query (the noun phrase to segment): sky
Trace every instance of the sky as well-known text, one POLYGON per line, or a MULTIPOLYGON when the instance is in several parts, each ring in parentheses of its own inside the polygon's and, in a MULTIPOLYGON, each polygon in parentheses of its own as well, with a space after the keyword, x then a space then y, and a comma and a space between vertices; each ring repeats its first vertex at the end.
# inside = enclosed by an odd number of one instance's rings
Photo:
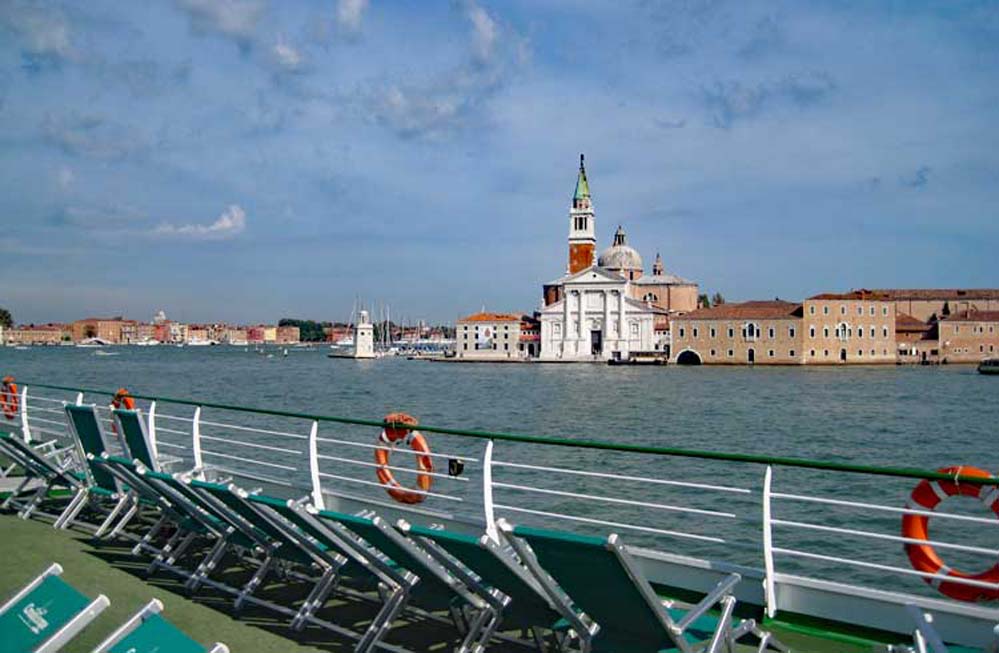
POLYGON ((809 2, 466 0, 414 2, 367 0, 151 0, 147 2, 0 2, 0 301, 19 322, 67 321, 94 314, 150 319, 159 308, 178 320, 256 322, 288 317, 345 320, 358 297, 375 310, 387 303, 394 319, 446 321, 480 309, 531 312, 541 303, 541 284, 565 273, 569 208, 580 153, 585 152, 600 250, 620 223, 649 268, 657 252, 668 269, 732 300, 806 297, 819 292, 878 287, 996 287, 999 279, 999 2, 809 2))

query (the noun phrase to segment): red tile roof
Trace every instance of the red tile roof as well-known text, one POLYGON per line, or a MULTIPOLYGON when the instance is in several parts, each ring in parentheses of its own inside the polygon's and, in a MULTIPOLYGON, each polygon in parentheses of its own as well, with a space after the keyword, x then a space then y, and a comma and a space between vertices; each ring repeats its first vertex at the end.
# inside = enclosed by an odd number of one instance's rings
POLYGON ((999 289, 879 289, 871 292, 884 294, 895 300, 951 300, 986 299, 999 300, 999 289))
POLYGON ((914 333, 925 332, 930 329, 930 325, 904 313, 897 313, 895 323, 896 332, 903 332, 914 333))
POLYGON ((865 289, 858 289, 845 293, 823 293, 810 297, 811 300, 888 300, 893 299, 883 291, 873 291, 865 289))
POLYGON ((710 308, 698 309, 677 318, 677 320, 706 320, 729 319, 774 319, 802 317, 802 303, 773 300, 771 301, 750 301, 739 303, 729 303, 710 308))
POLYGON ((941 317, 941 320, 951 322, 955 321, 966 322, 999 322, 999 311, 960 311, 950 315, 941 317))
POLYGON ((503 313, 480 312, 460 319, 459 322, 507 322, 520 321, 524 318, 521 314, 503 313))

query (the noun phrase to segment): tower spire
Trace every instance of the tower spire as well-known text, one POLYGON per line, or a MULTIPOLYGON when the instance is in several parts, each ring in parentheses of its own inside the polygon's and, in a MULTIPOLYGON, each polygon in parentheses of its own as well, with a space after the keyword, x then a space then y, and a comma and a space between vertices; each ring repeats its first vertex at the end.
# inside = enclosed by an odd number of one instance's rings
POLYGON ((590 191, 586 174, 584 162, 584 154, 580 153, 580 165, 573 199, 574 205, 584 200, 590 200, 590 191))

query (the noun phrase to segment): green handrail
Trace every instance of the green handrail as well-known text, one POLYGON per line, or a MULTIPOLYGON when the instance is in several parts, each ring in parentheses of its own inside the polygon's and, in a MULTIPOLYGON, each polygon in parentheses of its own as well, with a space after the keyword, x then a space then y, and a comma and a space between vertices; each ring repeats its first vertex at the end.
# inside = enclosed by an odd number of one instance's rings
MULTIPOLYGON (((614 443, 594 440, 581 440, 431 426, 419 424, 421 431, 481 439, 644 454, 693 458, 864 474, 932 480, 943 480, 976 485, 999 485, 999 476, 983 477, 944 473, 916 468, 879 466, 832 462, 792 457, 732 453, 715 451, 614 443)), ((375 420, 322 415, 191 400, 130 393, 133 398, 224 410, 303 419, 314 421, 377 427, 405 427, 409 425, 375 420)), ((84 388, 38 383, 22 382, 22 386, 113 396, 116 390, 84 388)))

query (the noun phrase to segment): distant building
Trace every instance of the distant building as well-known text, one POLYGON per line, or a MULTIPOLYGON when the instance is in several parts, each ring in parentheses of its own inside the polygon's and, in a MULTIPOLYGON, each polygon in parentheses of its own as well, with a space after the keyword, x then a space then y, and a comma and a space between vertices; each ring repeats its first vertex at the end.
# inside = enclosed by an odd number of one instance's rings
POLYGON ((297 344, 300 340, 300 328, 297 326, 278 326, 276 329, 276 342, 279 344, 297 344))
POLYGON ((354 339, 354 358, 363 359, 374 358, 374 328, 370 321, 368 312, 364 310, 360 310, 358 317, 358 321, 355 326, 354 339))
POLYGON ((951 363, 976 363, 986 358, 995 357, 999 348, 999 310, 994 311, 964 311, 953 313, 940 319, 938 323, 938 342, 940 362, 951 363))
POLYGON ((642 258, 637 251, 628 245, 624 230, 619 226, 611 246, 596 257, 595 215, 582 155, 569 215, 568 262, 565 275, 542 286, 543 303, 540 313, 540 359, 552 361, 586 361, 627 358, 634 352, 666 351, 669 335, 661 328, 669 315, 697 309, 698 288, 697 284, 665 272, 661 256, 657 256, 652 275, 644 275, 642 258))
POLYGON ((938 360, 939 355, 938 328, 936 322, 924 322, 904 313, 896 313, 896 320, 895 333, 898 362, 903 363, 924 363, 938 360))
POLYGON ((273 343, 277 342, 277 327, 270 325, 264 325, 263 328, 263 339, 265 343, 273 343))
POLYGON ((57 345, 67 338, 69 332, 63 324, 49 323, 40 325, 22 325, 8 329, 3 334, 4 342, 9 345, 57 345))
POLYGON ((456 347, 456 357, 460 359, 475 360, 505 360, 526 359, 538 354, 540 335, 537 321, 530 317, 515 313, 500 313, 480 312, 457 320, 456 347))
POLYGON ((999 289, 877 289, 870 292, 886 295, 895 303, 897 311, 911 316, 923 322, 929 321, 933 316, 942 317, 947 313, 957 313, 971 311, 999 311, 999 289))
POLYGON ((122 326, 124 321, 122 317, 104 318, 96 318, 92 317, 73 322, 71 326, 72 341, 78 342, 95 337, 113 344, 122 343, 122 326))
POLYGON ((846 293, 827 293, 814 296, 802 302, 770 301, 753 301, 706 308, 673 318, 671 322, 673 361, 680 364, 801 364, 810 365, 833 364, 895 364, 897 357, 895 304, 885 295, 865 290, 846 293))

